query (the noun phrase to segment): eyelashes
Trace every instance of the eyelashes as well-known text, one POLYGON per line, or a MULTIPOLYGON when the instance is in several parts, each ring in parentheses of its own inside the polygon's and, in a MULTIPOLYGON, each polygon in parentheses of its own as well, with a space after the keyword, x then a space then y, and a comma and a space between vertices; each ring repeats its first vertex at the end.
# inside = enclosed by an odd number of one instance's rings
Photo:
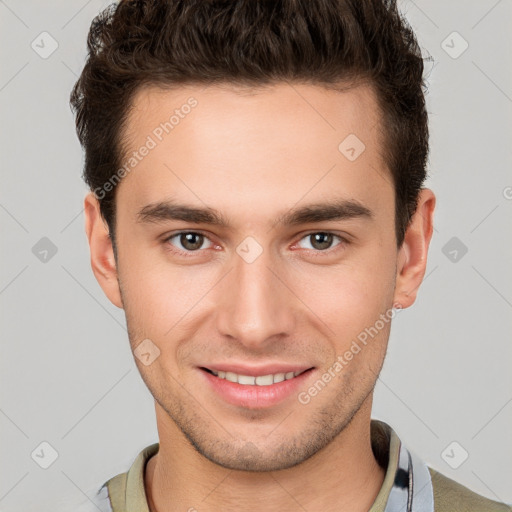
MULTIPOLYGON (((197 231, 180 231, 167 236, 164 240, 167 249, 172 253, 189 257, 202 253, 203 251, 216 245, 211 241, 208 236, 201 232, 197 231), (182 247, 178 247, 171 242, 174 240, 182 247), (203 247, 205 242, 207 242, 207 247, 203 247)), ((336 233, 329 231, 314 231, 306 234, 299 239, 292 247, 297 247, 304 240, 309 241, 309 247, 302 248, 315 255, 329 254, 350 244, 349 240, 336 233), (325 245, 327 240, 328 248, 320 248, 313 246, 316 244, 325 245), (312 237, 315 237, 313 243, 311 243, 312 237), (335 243, 337 239, 339 243, 335 243)))
MULTIPOLYGON (((200 241, 207 240, 213 245, 213 244, 206 235, 198 232, 190 231, 183 231, 174 234, 166 238, 165 242, 170 244, 171 240, 179 236, 179 241, 182 245, 185 240, 185 244, 197 245, 197 240, 195 244, 194 243, 194 237, 199 237, 200 241), (192 235, 191 237, 188 235, 192 235)), ((183 249, 177 249, 181 252, 201 252, 196 248, 191 250, 183 249)))

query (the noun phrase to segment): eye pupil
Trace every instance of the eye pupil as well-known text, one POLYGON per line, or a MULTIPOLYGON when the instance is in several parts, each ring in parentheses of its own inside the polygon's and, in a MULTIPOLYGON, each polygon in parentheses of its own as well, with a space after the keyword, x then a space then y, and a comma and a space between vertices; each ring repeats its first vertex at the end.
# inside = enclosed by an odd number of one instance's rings
POLYGON ((185 249, 190 250, 194 250, 198 249, 202 246, 203 240, 203 235, 196 233, 184 233, 180 235, 180 242, 185 249), (196 240, 194 243, 194 239, 196 240))
POLYGON ((329 248, 332 243, 332 239, 333 235, 330 233, 315 233, 309 236, 313 237, 312 238, 312 246, 317 249, 324 249, 329 248))

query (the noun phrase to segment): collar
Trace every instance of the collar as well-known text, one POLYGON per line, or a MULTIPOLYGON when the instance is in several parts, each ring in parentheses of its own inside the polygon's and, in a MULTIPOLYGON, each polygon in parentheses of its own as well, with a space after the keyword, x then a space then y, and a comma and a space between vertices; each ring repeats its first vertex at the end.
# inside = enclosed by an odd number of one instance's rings
POLYGON ((434 512, 434 504, 432 480, 427 465, 415 454, 407 449, 395 432, 388 424, 378 420, 372 420, 371 427, 372 448, 377 459, 382 466, 386 468, 385 480, 369 512, 434 512), (387 452, 387 465, 381 464, 387 452))
MULTIPOLYGON (((434 512, 433 489, 430 473, 426 464, 413 453, 406 448, 392 428, 383 421, 371 419, 371 435, 372 449, 376 458, 381 466, 386 469, 385 477, 380 490, 369 512, 434 512)), ((150 512, 148 506, 144 483, 144 475, 145 467, 149 459, 158 452, 159 443, 155 443, 141 450, 127 473, 120 474, 106 482, 100 490, 100 494, 107 494, 112 505, 111 512, 150 512)))

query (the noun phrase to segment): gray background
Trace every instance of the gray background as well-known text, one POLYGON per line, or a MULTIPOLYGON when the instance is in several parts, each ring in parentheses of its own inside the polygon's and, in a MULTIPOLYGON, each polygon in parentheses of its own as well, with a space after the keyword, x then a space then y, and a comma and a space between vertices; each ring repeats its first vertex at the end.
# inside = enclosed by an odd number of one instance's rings
MULTIPOLYGON (((84 63, 87 29, 94 15, 109 2, 96 0, 52 0, 47 2, 0 0, 1 59, 0 84, 2 185, 0 199, 1 246, 0 287, 2 338, 0 417, 1 438, 0 512, 77 510, 72 503, 86 502, 105 479, 128 469, 138 451, 157 439, 153 402, 140 377, 130 353, 123 313, 106 300, 90 269, 82 206, 86 189, 80 178, 83 160, 68 102, 69 93, 84 63), (41 443, 48 442, 59 455, 46 470, 39 465, 51 462, 51 449, 41 443)), ((388 357, 376 389, 374 416, 390 423, 411 449, 436 469, 488 497, 512 503, 512 340, 512 155, 511 0, 401 1, 402 10, 416 31, 423 48, 435 59, 430 63, 428 104, 431 130, 430 186, 437 195, 436 223, 426 276, 415 305, 394 319, 388 357)))

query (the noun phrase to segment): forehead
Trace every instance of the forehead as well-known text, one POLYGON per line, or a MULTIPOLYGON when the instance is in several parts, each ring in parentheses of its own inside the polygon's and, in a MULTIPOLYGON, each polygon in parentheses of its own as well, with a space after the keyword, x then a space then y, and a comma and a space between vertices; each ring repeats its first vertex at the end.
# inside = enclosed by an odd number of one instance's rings
POLYGON ((262 137, 280 131, 286 128, 289 134, 283 138, 293 142, 301 132, 307 138, 318 134, 336 132, 340 137, 347 129, 351 129, 362 137, 371 136, 374 128, 380 129, 381 116, 374 87, 368 84, 355 85, 338 91, 317 85, 280 82, 272 85, 244 86, 227 83, 206 86, 190 85, 163 88, 152 85, 139 89, 133 97, 123 135, 131 140, 142 132, 150 133, 161 124, 174 118, 171 122, 174 133, 186 130, 187 125, 193 125, 193 131, 204 137, 213 135, 212 123, 218 128, 227 129, 242 136, 255 132, 262 137), (181 123, 186 117, 193 118, 195 122, 181 123), (191 101, 196 105, 189 109, 191 101))
POLYGON ((281 205, 285 208, 305 198, 316 202, 333 193, 366 202, 372 201, 376 209, 385 208, 393 198, 390 176, 381 158, 381 130, 380 113, 373 87, 361 85, 340 92, 313 85, 282 83, 275 85, 255 88, 237 87, 230 84, 203 86, 192 85, 171 89, 162 89, 154 86, 141 89, 134 97, 124 132, 123 161, 134 163, 121 183, 118 193, 133 209, 159 200, 167 196, 180 197, 191 202, 243 209, 250 201, 254 208, 268 208, 269 204, 281 205), (152 149, 141 151, 146 146, 152 149))

